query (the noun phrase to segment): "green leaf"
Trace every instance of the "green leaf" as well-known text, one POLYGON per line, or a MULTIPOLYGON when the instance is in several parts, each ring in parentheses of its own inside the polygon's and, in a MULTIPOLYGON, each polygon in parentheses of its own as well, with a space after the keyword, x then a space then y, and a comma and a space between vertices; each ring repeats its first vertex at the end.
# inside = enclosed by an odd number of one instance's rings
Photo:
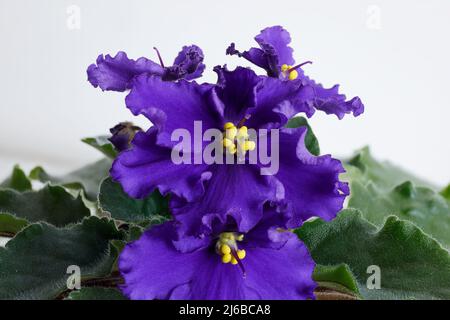
POLYGON ((143 233, 144 233, 146 229, 143 227, 136 225, 130 225, 129 229, 127 232, 127 241, 129 242, 134 241, 140 238, 143 233))
POLYGON ((34 180, 38 180, 42 182, 50 182, 53 184, 60 184, 67 188, 78 190, 83 189, 85 192, 89 200, 96 200, 98 195, 100 185, 103 179, 108 176, 112 163, 111 159, 103 159, 81 168, 63 176, 53 176, 46 173, 42 167, 35 167, 30 173, 30 178, 34 180))
POLYGON ((345 264, 340 264, 332 266, 317 265, 314 271, 313 278, 318 284, 319 287, 323 287, 331 289, 353 295, 357 297, 360 295, 357 283, 349 267, 345 264))
POLYGON ((347 178, 350 182, 350 194, 348 207, 359 209, 365 218, 379 227, 383 224, 387 216, 392 215, 415 223, 446 246, 450 248, 450 205, 444 198, 435 191, 426 187, 427 183, 390 164, 379 162, 372 157, 368 148, 364 148, 346 164, 347 178), (417 187, 410 180, 421 186, 417 187))
POLYGON ((91 287, 86 287, 79 290, 73 291, 69 294, 66 300, 127 300, 122 294, 119 290, 113 288, 91 287))
POLYGON ((83 142, 93 147, 102 153, 106 156, 112 159, 113 159, 117 156, 117 152, 112 143, 108 140, 109 136, 99 136, 97 137, 90 137, 82 139, 82 143, 83 142))
POLYGON ((376 225, 381 226, 388 215, 395 215, 402 219, 413 222, 448 248, 450 248, 450 204, 440 194, 426 187, 416 187, 410 182, 405 182, 390 190, 383 189, 370 182, 365 186, 355 180, 351 185, 351 196, 348 203, 349 207, 355 208, 360 210, 365 218, 376 225))
POLYGON ((115 226, 113 221, 94 217, 89 217, 79 224, 66 228, 59 228, 43 223, 33 224, 25 228, 6 244, 5 248, 0 248, 0 299, 52 299, 56 297, 67 289, 67 280, 72 275, 68 270, 68 266, 79 266, 81 273, 81 281, 109 275, 114 262, 117 257, 117 250, 110 244, 110 240, 120 239, 124 236, 115 226))
POLYGON ((448 186, 443 189, 440 193, 449 203, 450 201, 450 183, 448 186))
POLYGON ((20 192, 27 191, 32 189, 32 185, 26 174, 24 172, 17 164, 13 169, 12 175, 0 184, 0 188, 8 188, 13 189, 20 192))
MULTIPOLYGON (((66 226, 67 224, 79 222, 85 217, 90 215, 90 211, 85 205, 80 195, 74 197, 61 186, 46 185, 40 191, 28 191, 21 193, 10 189, 0 190, 0 212, 6 212, 18 218, 24 219, 30 222, 44 221, 59 227, 66 226)), ((0 229, 4 228, 0 225, 0 229)))
POLYGON ((290 119, 286 125, 287 128, 296 128, 304 126, 306 126, 308 130, 305 139, 305 144, 307 148, 310 153, 317 156, 320 155, 320 150, 319 143, 315 135, 307 121, 304 117, 294 117, 290 119))
POLYGON ((393 216, 388 218, 383 227, 379 229, 363 218, 358 210, 349 209, 342 211, 330 224, 318 219, 307 222, 296 232, 308 247, 315 262, 321 265, 330 266, 341 264, 347 264, 356 278, 361 296, 367 299, 450 299, 450 254, 437 242, 412 223, 400 220, 393 216), (372 273, 368 273, 368 266, 378 266, 381 271, 381 289, 369 289, 366 284, 372 273))
POLYGON ((112 218, 128 222, 140 223, 141 222, 149 221, 153 224, 163 222, 168 215, 168 198, 162 196, 157 190, 144 199, 140 200, 129 197, 122 189, 121 185, 115 182, 108 176, 101 185, 99 196, 99 205, 102 210, 110 213, 112 218))
POLYGON ((368 147, 365 147, 357 152, 352 158, 344 163, 347 173, 341 176, 348 181, 359 181, 364 184, 370 182, 372 182, 380 188, 389 190, 403 182, 410 181, 419 186, 426 186, 434 189, 437 187, 430 183, 414 176, 406 171, 388 162, 382 162, 378 161, 372 156, 368 147))
POLYGON ((11 237, 28 225, 28 221, 22 218, 19 218, 13 215, 7 213, 1 212, 0 213, 0 236, 7 236, 11 237))

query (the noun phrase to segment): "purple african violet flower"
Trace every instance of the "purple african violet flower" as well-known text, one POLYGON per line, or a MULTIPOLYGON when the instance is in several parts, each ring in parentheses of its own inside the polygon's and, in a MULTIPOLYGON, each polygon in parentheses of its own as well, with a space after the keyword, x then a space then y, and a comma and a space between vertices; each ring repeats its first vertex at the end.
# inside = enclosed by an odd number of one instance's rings
POLYGON ((339 85, 336 85, 331 88, 327 89, 305 75, 303 71, 300 67, 305 63, 295 66, 295 61, 293 57, 293 50, 289 45, 291 38, 288 32, 280 26, 275 26, 264 29, 255 39, 260 48, 252 48, 241 53, 235 47, 234 42, 227 48, 226 53, 230 55, 237 55, 244 58, 267 71, 268 76, 289 80, 300 81, 310 86, 314 89, 314 97, 308 102, 316 109, 321 110, 328 114, 335 114, 340 120, 348 113, 353 113, 354 117, 364 113, 364 106, 359 97, 355 97, 346 102, 346 96, 339 93, 339 85))
POLYGON ((121 153, 115 161, 111 170, 111 176, 118 181, 129 195, 136 198, 143 198, 157 188, 164 194, 171 192, 171 208, 176 220, 181 222, 186 234, 197 234, 202 216, 206 214, 232 215, 242 232, 249 230, 261 219, 263 204, 267 201, 285 201, 292 214, 291 226, 296 227, 311 216, 318 216, 326 220, 331 220, 342 207, 345 198, 349 191, 347 184, 339 181, 339 174, 345 172, 340 161, 325 155, 317 157, 310 154, 305 146, 306 128, 288 129, 283 127, 292 116, 305 106, 304 101, 310 98, 311 90, 300 82, 289 82, 258 75, 246 68, 238 68, 234 71, 218 68, 219 82, 216 86, 199 84, 182 80, 176 83, 163 81, 158 77, 144 75, 136 78, 133 88, 126 99, 127 105, 135 115, 142 114, 155 124, 147 133, 138 133, 132 143, 132 149, 121 153), (172 147, 175 143, 169 138, 174 130, 184 128, 193 134, 195 121, 202 121, 203 129, 214 128, 222 130, 229 124, 240 130, 243 118, 247 129, 279 128, 279 171, 274 175, 260 175, 261 164, 205 164, 174 164, 171 158, 172 147))
POLYGON ((112 135, 108 140, 113 144, 116 150, 120 152, 128 149, 131 147, 131 143, 136 133, 142 131, 142 129, 130 122, 121 122, 109 130, 112 135))
POLYGON ((229 215, 225 220, 216 215, 207 215, 202 219, 206 229, 201 238, 179 237, 174 222, 169 222, 153 227, 142 235, 140 239, 126 245, 119 258, 119 269, 126 283, 120 288, 125 295, 132 299, 217 300, 278 299, 288 300, 301 299, 314 299, 313 291, 316 285, 311 276, 315 265, 306 248, 294 233, 276 228, 280 225, 283 215, 267 205, 263 219, 253 228, 243 233, 229 215))
POLYGON ((183 47, 176 58, 172 66, 164 66, 158 51, 157 51, 160 62, 160 65, 144 57, 134 60, 128 58, 125 52, 118 52, 115 57, 99 55, 95 64, 90 65, 87 70, 88 80, 94 87, 99 87, 103 90, 120 91, 124 91, 131 88, 133 79, 139 75, 144 74, 160 76, 164 81, 174 81, 182 78, 189 80, 200 77, 206 66, 202 63, 204 58, 202 50, 194 45, 183 47))

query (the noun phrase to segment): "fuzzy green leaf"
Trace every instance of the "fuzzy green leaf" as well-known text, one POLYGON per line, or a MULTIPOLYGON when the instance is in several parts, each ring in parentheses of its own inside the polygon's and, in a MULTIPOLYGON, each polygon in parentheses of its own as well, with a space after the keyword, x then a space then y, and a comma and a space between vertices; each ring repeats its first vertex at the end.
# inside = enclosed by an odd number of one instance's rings
POLYGON ((365 147, 357 152, 350 160, 344 162, 347 173, 343 175, 344 180, 350 181, 359 181, 365 183, 371 182, 384 189, 389 190, 398 185, 407 181, 412 181, 415 185, 428 187, 433 189, 437 187, 421 178, 418 178, 410 173, 386 161, 382 162, 377 160, 372 156, 368 147, 365 147))
POLYGON ((113 288, 91 287, 86 287, 79 290, 72 291, 65 300, 126 300, 126 299, 119 290, 113 288))
POLYGON ((80 224, 65 228, 59 228, 43 223, 33 224, 25 228, 6 244, 5 248, 0 248, 0 299, 52 299, 56 297, 67 289, 67 281, 71 275, 69 266, 79 266, 81 273, 81 281, 99 277, 104 277, 110 274, 113 264, 117 257, 117 251, 109 242, 114 239, 123 239, 123 234, 116 229, 113 221, 90 216, 80 224))
POLYGON ((131 198, 124 192, 120 184, 108 177, 101 184, 99 196, 99 205, 102 210, 110 213, 112 218, 128 222, 140 223, 141 222, 149 221, 153 224, 163 222, 168 215, 168 198, 162 196, 157 190, 142 200, 131 198))
POLYGON ((38 180, 42 182, 50 182, 53 184, 58 184, 70 189, 79 190, 84 190, 89 200, 97 200, 100 185, 103 179, 108 176, 112 163, 111 159, 103 159, 62 176, 54 176, 50 175, 41 167, 34 168, 30 173, 30 178, 34 180, 38 180))
POLYGON ((435 238, 448 248, 450 248, 450 205, 442 196, 433 190, 425 187, 416 187, 410 182, 403 183, 389 191, 381 189, 371 182, 364 186, 360 183, 356 181, 351 184, 351 195, 348 205, 349 207, 359 209, 365 218, 376 225, 381 226, 388 215, 395 215, 402 219, 410 221, 421 227, 424 231, 435 238))
POLYGON ((350 294, 356 297, 359 297, 359 292, 358 285, 354 276, 349 268, 346 264, 340 264, 331 266, 325 265, 317 265, 314 271, 313 278, 317 283, 319 287, 331 289, 345 293, 350 294))
POLYGON ((11 237, 28 225, 29 222, 26 219, 20 218, 8 213, 0 212, 0 236, 6 236, 11 237))
POLYGON ((450 183, 448 186, 443 189, 440 193, 449 203, 450 201, 450 183))
POLYGON ((305 139, 305 143, 306 147, 310 153, 317 156, 320 155, 320 149, 318 140, 307 121, 304 117, 294 117, 290 119, 286 125, 287 128, 296 128, 304 126, 306 126, 308 130, 305 139))
POLYGON ((347 264, 356 279, 361 296, 367 299, 450 299, 450 254, 437 242, 412 223, 400 220, 394 216, 388 217, 381 230, 362 217, 361 213, 353 209, 343 210, 333 221, 327 223, 319 219, 307 222, 296 232, 308 247, 315 262, 321 265, 330 266, 341 264, 347 264), (381 271, 381 289, 368 289, 367 282, 373 274, 368 272, 368 266, 378 266, 381 271))
MULTIPOLYGON (((0 190, 0 212, 8 213, 18 218, 24 219, 30 222, 44 221, 59 227, 66 226, 67 224, 79 222, 85 217, 90 215, 90 211, 85 205, 80 195, 74 197, 61 186, 46 185, 40 191, 28 191, 21 193, 10 189, 0 190)), ((0 224, 0 229, 4 228, 0 224)))
POLYGON ((366 148, 348 162, 346 167, 349 173, 350 187, 351 191, 347 207, 359 209, 366 219, 378 226, 382 226, 387 216, 395 215, 402 219, 413 222, 450 249, 450 204, 436 191, 424 186, 428 184, 389 164, 379 162, 371 156, 369 150, 366 148), (418 187, 414 185, 423 185, 418 187))
POLYGON ((109 136, 100 136, 96 137, 90 137, 82 139, 82 143, 83 142, 93 147, 102 153, 106 156, 112 159, 113 159, 117 156, 117 152, 115 148, 109 140, 108 141, 109 136))
POLYGON ((13 189, 20 192, 27 191, 32 189, 32 185, 26 174, 24 172, 17 164, 13 169, 11 176, 1 183, 0 184, 0 188, 8 188, 13 189))

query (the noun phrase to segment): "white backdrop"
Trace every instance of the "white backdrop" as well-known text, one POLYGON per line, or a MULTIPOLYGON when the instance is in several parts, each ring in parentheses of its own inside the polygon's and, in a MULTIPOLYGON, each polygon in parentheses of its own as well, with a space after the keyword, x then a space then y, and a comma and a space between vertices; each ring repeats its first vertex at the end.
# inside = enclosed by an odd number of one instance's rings
MULTIPOLYGON (((60 173, 100 157, 97 152, 79 142, 80 137, 102 134, 119 121, 133 118, 123 103, 124 94, 102 92, 91 87, 86 80, 86 68, 101 53, 115 53, 122 49, 134 58, 144 56, 156 58, 152 48, 157 45, 166 61, 171 61, 182 45, 195 43, 204 49, 207 65, 206 80, 215 81, 212 66, 225 63, 233 66, 244 61, 224 56, 225 47, 233 41, 242 49, 254 45, 252 38, 264 27, 280 23, 291 32, 297 61, 313 60, 314 64, 306 67, 308 74, 328 85, 340 82, 342 91, 350 96, 359 95, 366 105, 366 113, 358 118, 348 117, 341 121, 334 117, 316 114, 311 122, 320 140, 322 151, 339 156, 349 155, 357 148, 370 144, 374 155, 399 164, 423 177, 442 185, 450 182, 450 138, 449 59, 450 1, 446 0, 369 0, 301 0, 214 1, 208 0, 175 1, 99 0, 0 0, 0 121, 0 177, 5 176, 14 163, 20 163, 27 169, 38 163, 60 173)), ((144 119, 137 119, 138 124, 148 126, 144 119)))

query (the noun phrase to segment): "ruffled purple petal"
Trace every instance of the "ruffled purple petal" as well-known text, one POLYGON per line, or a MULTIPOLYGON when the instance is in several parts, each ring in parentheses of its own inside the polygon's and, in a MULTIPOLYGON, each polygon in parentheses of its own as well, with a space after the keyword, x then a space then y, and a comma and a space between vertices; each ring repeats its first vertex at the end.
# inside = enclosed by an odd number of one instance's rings
MULTIPOLYGON (((235 266, 221 263, 221 257, 214 250, 214 243, 209 239, 209 246, 201 247, 194 251, 182 252, 177 250, 173 244, 174 238, 180 242, 192 240, 188 238, 178 238, 173 223, 169 222, 154 227, 142 235, 140 239, 127 245, 122 252, 119 259, 119 269, 126 283, 120 287, 122 291, 127 297, 136 300, 162 299, 189 300, 240 300, 246 298, 244 284, 241 270, 235 266)), ((250 289, 251 298, 257 297, 250 289)))
MULTIPOLYGON (((207 259, 203 259, 202 266, 198 268, 196 273, 189 285, 183 288, 184 297, 181 297, 179 293, 181 288, 174 294, 178 299, 181 298, 192 300, 241 300, 250 299, 246 297, 246 291, 244 287, 245 280, 243 278, 241 270, 236 266, 221 263, 221 257, 218 255, 211 249, 210 253, 207 259)), ((255 297, 254 293, 251 298, 255 297)))
POLYGON ((204 57, 203 52, 199 47, 195 45, 189 46, 184 46, 175 59, 173 65, 175 66, 179 66, 183 73, 184 79, 189 80, 195 79, 201 77, 202 74, 205 68, 205 64, 203 64, 204 57))
POLYGON ((267 202, 264 206, 263 216, 256 226, 245 236, 246 242, 254 246, 268 248, 278 249, 284 246, 291 236, 290 232, 286 231, 288 225, 292 218, 290 211, 286 210, 286 206, 281 202, 267 202))
POLYGON ((133 147, 129 150, 120 153, 114 162, 110 173, 114 180, 119 181, 125 192, 134 198, 143 198, 157 188, 163 194, 171 192, 190 201, 199 197, 204 191, 203 183, 210 177, 205 172, 207 166, 202 164, 197 165, 193 164, 174 164, 171 159, 171 148, 160 146, 156 144, 157 132, 153 127, 146 133, 137 133, 132 143, 133 147))
POLYGON ((246 292, 258 295, 257 299, 280 300, 314 299, 313 291, 317 285, 312 279, 315 264, 308 252, 306 246, 301 243, 297 236, 289 232, 284 232, 288 237, 288 239, 281 248, 266 248, 255 246, 254 247, 248 246, 245 249, 247 253, 246 257, 243 262, 247 271, 245 281, 246 292))
POLYGON ((345 198, 349 193, 349 189, 347 183, 339 181, 339 174, 345 171, 340 161, 332 158, 330 155, 316 156, 311 155, 307 149, 304 142, 307 130, 304 126, 296 129, 282 129, 280 132, 280 166, 276 177, 284 187, 285 197, 293 216, 290 227, 296 227, 300 226, 302 222, 313 216, 317 216, 328 221, 334 218, 338 212, 342 209, 345 198))
MULTIPOLYGON (((289 45, 291 41, 289 33, 280 26, 275 26, 264 29, 255 38, 261 48, 252 48, 242 53, 235 48, 234 42, 227 48, 226 53, 230 55, 237 55, 246 59, 258 66, 266 70, 269 77, 279 78, 290 82, 281 75, 281 66, 284 64, 292 66, 296 63, 293 57, 293 50, 289 45)), ((312 88, 314 92, 313 95, 306 105, 301 106, 299 112, 305 112, 308 117, 312 116, 315 109, 321 110, 329 114, 334 114, 341 120, 345 114, 351 113, 356 117, 364 112, 364 106, 358 96, 346 101, 346 96, 339 93, 339 86, 337 85, 328 89, 317 83, 305 75, 302 69, 298 67, 298 80, 294 82, 300 82, 312 88)))
POLYGON ((280 68, 282 64, 292 65, 296 62, 293 57, 293 49, 289 46, 291 39, 289 32, 280 26, 274 26, 263 29, 260 34, 255 37, 256 41, 265 52, 269 51, 269 49, 264 49, 265 47, 272 48, 276 55, 277 59, 277 67, 280 68))
POLYGON ((280 232, 280 230, 286 230, 288 224, 291 219, 291 214, 281 202, 268 201, 264 204, 263 213, 260 217, 260 219, 250 230, 247 228, 242 228, 236 218, 232 213, 220 214, 207 214, 203 216, 201 223, 205 226, 204 230, 204 234, 219 234, 223 232, 235 231, 239 233, 245 234, 245 239, 244 243, 259 247, 281 248, 289 238, 291 233, 289 232, 280 232))
POLYGON ((179 237, 173 222, 168 222, 148 230, 137 240, 126 245, 119 257, 119 269, 125 281, 120 287, 122 291, 127 297, 138 300, 151 299, 215 300, 278 299, 304 299, 313 298, 313 292, 315 284, 312 280, 312 275, 314 264, 306 249, 294 234, 288 232, 286 239, 281 247, 261 247, 255 239, 251 240, 251 232, 244 236, 244 240, 238 247, 246 250, 247 254, 242 263, 245 269, 245 273, 237 266, 221 263, 221 258, 215 251, 215 238, 206 235, 205 245, 199 246, 194 250, 179 251, 173 242, 186 243, 183 247, 189 248, 195 247, 198 243, 190 244, 194 238, 179 237))
POLYGON ((256 95, 256 106, 252 111, 251 116, 245 124, 249 127, 257 129, 263 128, 270 129, 283 127, 291 117, 301 112, 305 113, 309 116, 313 114, 314 110, 308 102, 313 98, 314 92, 310 86, 305 86, 300 82, 284 81, 277 78, 265 77, 261 77, 262 81, 256 95))
POLYGON ((248 51, 240 52, 236 50, 234 42, 226 49, 226 54, 231 55, 237 55, 244 58, 258 66, 266 70, 269 77, 278 77, 281 71, 281 65, 285 64, 289 65, 293 65, 295 62, 293 58, 293 49, 288 45, 291 41, 289 33, 280 26, 274 26, 263 29, 255 38, 255 41, 259 44, 260 48, 252 48, 248 51))
POLYGON ((312 275, 315 265, 306 248, 292 232, 286 232, 287 238, 281 247, 259 247, 245 241, 238 246, 247 252, 246 258, 242 260, 245 270, 245 274, 236 266, 220 263, 219 257, 212 250, 209 259, 202 259, 203 263, 190 282, 182 286, 178 286, 173 292, 171 298, 180 299, 205 300, 253 300, 257 299, 280 300, 314 299, 313 292, 317 284, 312 280, 312 275))
POLYGON ((315 81, 304 75, 303 70, 298 69, 299 79, 303 84, 311 87, 314 93, 312 98, 308 103, 315 109, 323 111, 327 114, 335 114, 340 120, 347 114, 353 114, 354 117, 358 116, 364 112, 364 106, 359 97, 355 97, 349 100, 348 101, 345 95, 339 93, 339 85, 336 85, 330 88, 325 88, 320 84, 315 82, 315 81))
POLYGON ((226 50, 226 54, 229 55, 236 55, 240 57, 242 57, 254 64, 266 70, 269 69, 269 68, 266 56, 263 50, 259 48, 251 48, 247 51, 242 52, 242 53, 235 48, 235 43, 231 43, 227 49, 226 50))
POLYGON ((189 253, 181 253, 174 248, 172 241, 177 237, 172 221, 155 227, 144 233, 137 241, 127 244, 121 253, 119 259, 119 269, 126 283, 120 287, 122 292, 131 299, 135 300, 166 299, 170 298, 174 290, 178 287, 190 282, 195 274, 202 265, 210 259, 206 250, 200 250, 189 253))
POLYGON ((172 197, 171 202, 171 208, 176 220, 180 222, 183 234, 197 234, 205 231, 202 227, 203 217, 213 214, 219 216, 223 219, 228 215, 232 216, 236 222, 238 228, 241 232, 245 232, 255 226, 261 218, 263 213, 263 205, 266 201, 271 200, 275 201, 277 198, 277 185, 272 176, 267 176, 261 175, 258 167, 253 165, 212 165, 209 169, 212 175, 210 179, 205 183, 205 194, 197 201, 189 203, 182 199, 176 197, 172 197))
POLYGON ((218 83, 214 90, 223 105, 224 110, 223 111, 224 122, 232 122, 236 124, 244 118, 256 105, 256 92, 261 79, 249 68, 238 67, 234 70, 230 71, 224 68, 218 66, 213 69, 218 75, 218 83))
POLYGON ((220 128, 222 124, 221 116, 211 105, 211 85, 200 85, 195 82, 189 82, 182 80, 175 82, 164 81, 158 77, 143 75, 136 78, 133 84, 133 88, 126 98, 127 107, 131 110, 134 115, 142 114, 148 118, 155 126, 159 130, 158 143, 169 146, 173 146, 176 142, 171 141, 171 135, 175 129, 187 129, 193 138, 195 121, 201 121, 203 131, 212 128, 220 128))
POLYGON ((127 57, 126 53, 121 51, 116 54, 113 58, 109 54, 105 56, 99 55, 95 64, 90 65, 87 70, 88 80, 94 87, 100 87, 103 91, 107 90, 116 91, 124 91, 131 88, 131 82, 134 77, 144 73, 148 74, 161 76, 163 73, 163 68, 154 62, 146 58, 142 57, 136 60, 130 59, 127 57))

